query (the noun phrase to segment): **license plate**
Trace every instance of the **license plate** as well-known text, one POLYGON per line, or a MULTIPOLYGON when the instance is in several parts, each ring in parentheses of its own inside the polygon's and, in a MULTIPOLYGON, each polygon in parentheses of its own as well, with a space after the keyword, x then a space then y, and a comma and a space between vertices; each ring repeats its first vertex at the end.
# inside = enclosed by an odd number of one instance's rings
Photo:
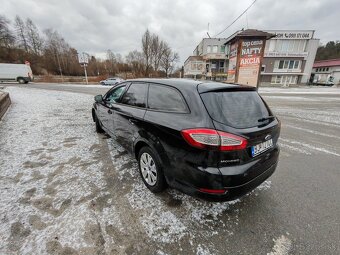
POLYGON ((266 141, 251 147, 251 151, 252 157, 254 157, 258 155, 267 150, 273 146, 273 142, 272 139, 270 139, 266 141))

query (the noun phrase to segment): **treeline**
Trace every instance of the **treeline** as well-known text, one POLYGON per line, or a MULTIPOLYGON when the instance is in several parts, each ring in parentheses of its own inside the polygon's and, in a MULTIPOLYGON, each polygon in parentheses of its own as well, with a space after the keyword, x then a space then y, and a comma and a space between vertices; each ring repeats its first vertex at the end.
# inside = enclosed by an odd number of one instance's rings
POLYGON ((325 45, 319 46, 317 52, 316 56, 316 60, 323 60, 340 58, 340 41, 330 41, 325 45))
MULTIPOLYGON (((0 15, 0 63, 23 63, 28 60, 31 64, 31 67, 35 75, 62 75, 79 76, 83 75, 83 69, 78 62, 78 53, 76 49, 69 45, 59 32, 51 28, 40 31, 30 18, 23 20, 17 15, 12 25, 6 17, 0 15)), ((106 59, 98 59, 94 56, 90 56, 87 68, 88 75, 93 76, 114 76, 118 74, 125 74, 123 78, 144 77, 169 77, 174 71, 175 65, 179 61, 179 57, 178 53, 174 52, 168 44, 157 35, 146 31, 141 39, 141 51, 135 50, 130 52, 124 57, 117 53, 111 50, 107 50, 106 55, 106 59)))

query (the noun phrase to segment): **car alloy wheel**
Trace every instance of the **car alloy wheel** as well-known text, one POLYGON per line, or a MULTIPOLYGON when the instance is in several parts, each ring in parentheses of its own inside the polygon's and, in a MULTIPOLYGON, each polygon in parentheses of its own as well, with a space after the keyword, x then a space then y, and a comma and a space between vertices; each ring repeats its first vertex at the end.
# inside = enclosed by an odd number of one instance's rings
POLYGON ((157 170, 156 165, 154 160, 150 154, 146 152, 145 152, 141 155, 140 160, 140 164, 142 176, 145 181, 148 185, 153 186, 156 184, 157 180, 157 170))

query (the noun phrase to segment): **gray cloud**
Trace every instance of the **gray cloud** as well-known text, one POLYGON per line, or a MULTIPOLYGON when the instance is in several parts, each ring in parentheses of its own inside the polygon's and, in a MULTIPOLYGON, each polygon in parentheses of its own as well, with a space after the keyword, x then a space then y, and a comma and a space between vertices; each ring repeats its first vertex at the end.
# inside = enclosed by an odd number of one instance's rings
MULTIPOLYGON (((221 31, 229 24, 253 1, 251 0, 234 1, 218 0, 205 1, 199 0, 194 1, 182 0, 130 0, 118 1, 112 0, 108 1, 74 0, 12 0, 3 2, 0 12, 12 21, 17 14, 23 18, 30 17, 40 29, 53 28, 59 31, 70 45, 81 51, 86 51, 92 54, 104 55, 106 49, 111 49, 116 53, 126 54, 131 50, 140 49, 142 33, 147 29, 158 34, 172 46, 180 55, 182 63, 189 56, 202 38, 206 37, 207 27, 210 22, 210 36, 221 31)), ((316 30, 315 36, 324 43, 330 40, 340 40, 340 30, 336 27, 340 22, 340 0, 288 0, 282 1, 276 0, 258 0, 252 8, 236 23, 220 36, 227 37, 236 30, 247 27, 247 19, 249 28, 266 29, 311 29, 316 30)))

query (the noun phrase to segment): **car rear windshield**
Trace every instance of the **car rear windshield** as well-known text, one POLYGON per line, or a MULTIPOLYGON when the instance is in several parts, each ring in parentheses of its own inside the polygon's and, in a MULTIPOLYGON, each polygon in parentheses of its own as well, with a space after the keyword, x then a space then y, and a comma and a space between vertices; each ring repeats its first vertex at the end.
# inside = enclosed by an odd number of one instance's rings
POLYGON ((256 91, 239 91, 229 92, 223 91, 225 92, 207 92, 200 95, 210 115, 214 120, 232 127, 237 128, 248 128, 258 126, 263 123, 259 122, 259 119, 270 116, 270 112, 256 91))

